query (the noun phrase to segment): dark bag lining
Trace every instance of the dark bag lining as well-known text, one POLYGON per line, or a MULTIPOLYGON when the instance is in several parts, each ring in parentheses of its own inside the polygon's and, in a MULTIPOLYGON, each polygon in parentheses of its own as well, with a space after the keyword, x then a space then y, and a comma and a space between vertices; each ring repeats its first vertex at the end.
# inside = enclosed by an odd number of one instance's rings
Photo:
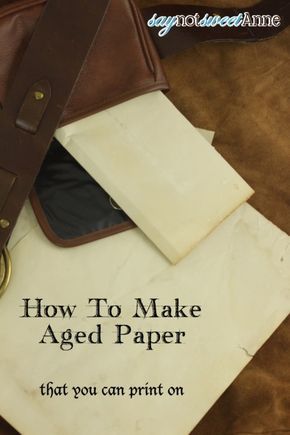
POLYGON ((51 241, 62 246, 74 246, 114 234, 134 227, 133 223, 122 210, 118 210, 110 197, 74 158, 62 147, 58 141, 54 140, 46 157, 36 181, 31 197, 32 205, 44 231, 51 241))

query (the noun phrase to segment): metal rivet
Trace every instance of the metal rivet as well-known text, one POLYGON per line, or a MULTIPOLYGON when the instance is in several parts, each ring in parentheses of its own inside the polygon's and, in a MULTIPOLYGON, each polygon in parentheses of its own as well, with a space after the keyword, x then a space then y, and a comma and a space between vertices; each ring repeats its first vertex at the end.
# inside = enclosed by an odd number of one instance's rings
POLYGON ((109 201, 112 208, 116 210, 122 211, 122 210, 111 197, 109 197, 109 201))
POLYGON ((35 91, 34 94, 35 99, 38 101, 43 100, 45 96, 45 94, 43 92, 39 91, 35 91))
POLYGON ((8 220, 4 219, 0 219, 0 226, 2 229, 6 229, 10 226, 10 222, 8 220))

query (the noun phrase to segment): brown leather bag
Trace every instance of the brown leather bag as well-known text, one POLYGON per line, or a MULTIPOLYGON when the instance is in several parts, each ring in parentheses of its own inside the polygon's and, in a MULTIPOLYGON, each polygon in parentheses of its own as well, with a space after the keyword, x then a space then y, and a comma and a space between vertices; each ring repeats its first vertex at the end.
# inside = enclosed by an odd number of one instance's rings
MULTIPOLYGON (((26 196, 31 189, 55 128, 144 93, 156 90, 168 90, 168 85, 159 58, 188 47, 194 43, 215 40, 229 40, 256 41, 274 35, 266 29, 261 32, 246 28, 235 32, 224 28, 217 32, 213 29, 173 29, 167 38, 157 38, 157 29, 152 29, 153 43, 142 15, 147 19, 155 11, 165 15, 178 13, 189 14, 208 12, 223 15, 238 13, 236 9, 223 9, 189 6, 163 5, 140 12, 133 0, 109 0, 105 15, 99 26, 99 30, 82 65, 73 90, 63 104, 51 104, 51 116, 47 114, 51 95, 55 95, 55 89, 51 88, 50 80, 58 79, 58 92, 61 93, 61 83, 66 84, 66 77, 74 62, 74 56, 60 56, 55 42, 56 57, 51 56, 49 42, 57 29, 60 43, 62 39, 62 26, 65 22, 64 31, 73 24, 77 30, 80 23, 87 24, 82 16, 74 16, 71 12, 75 0, 64 5, 65 0, 52 0, 47 3, 61 6, 63 17, 56 16, 47 27, 45 40, 39 41, 35 35, 41 23, 39 19, 47 0, 16 0, 3 2, 0 11, 0 101, 4 102, 4 109, 0 117, 2 128, 2 138, 0 145, 0 251, 5 246, 26 196), (39 63, 45 65, 46 56, 50 60, 42 71, 46 79, 39 75, 39 63), (9 122, 3 120, 7 111, 7 106, 11 108, 9 122), (26 147, 17 147, 21 141, 26 141, 26 147), (31 56, 31 46, 34 40, 34 48, 31 56), (49 102, 41 96, 49 96, 49 102), (56 119, 50 123, 50 116, 56 119), (41 127, 45 134, 39 134, 41 127), (33 143, 35 150, 29 148, 33 143), (17 134, 23 129, 22 135, 17 134)), ((134 225, 103 191, 60 145, 54 142, 44 162, 31 197, 39 221, 49 239, 62 246, 74 246, 130 228, 134 225)), ((289 23, 290 1, 280 0, 273 5, 272 0, 265 0, 250 10, 251 13, 280 13, 284 18, 282 27, 276 33, 284 29, 289 23)), ((89 8, 95 3, 90 0, 81 0, 82 8, 89 8)), ((82 44, 82 32, 77 32, 71 37, 82 44)))
MULTIPOLYGON (((155 90, 166 90, 168 86, 157 52, 149 36, 144 22, 138 9, 132 0, 107 0, 108 6, 96 37, 91 45, 88 56, 75 68, 75 59, 83 45, 90 15, 82 16, 82 10, 94 12, 97 7, 91 0, 81 1, 54 0, 47 3, 44 13, 41 17, 46 2, 42 0, 22 0, 9 3, 0 9, 0 98, 4 103, 0 119, 2 130, 0 173, 0 251, 7 240, 13 228, 26 195, 30 191, 47 149, 48 144, 57 126, 74 121, 136 96, 155 90), (77 76, 72 93, 67 78, 74 67, 77 76), (68 94, 61 104, 57 97, 64 92, 62 88, 68 86, 68 94), (73 5, 81 5, 79 15, 73 16, 73 5), (76 53, 72 51, 70 41, 74 42, 76 53), (66 43, 67 47, 61 53, 61 46, 66 43), (57 30, 57 38, 52 38, 57 30), (27 166, 22 164, 26 158, 27 166)), ((121 226, 114 222, 107 234, 127 228, 122 219, 121 226)), ((99 228, 89 240, 100 236, 99 228)), ((41 207, 37 217, 41 216, 41 207)))
MULTIPOLYGON (((69 123, 131 98, 151 91, 168 89, 168 84, 163 71, 159 57, 149 35, 140 11, 132 0, 111 0, 107 14, 77 82, 70 100, 64 110, 61 121, 61 125, 69 123)), ((3 102, 12 83, 24 53, 28 45, 36 24, 46 4, 46 0, 20 0, 11 2, 0 9, 0 101, 3 102)), ((71 65, 63 65, 65 79, 65 69, 69 69, 71 65)), ((70 20, 69 14, 66 20, 70 20)))

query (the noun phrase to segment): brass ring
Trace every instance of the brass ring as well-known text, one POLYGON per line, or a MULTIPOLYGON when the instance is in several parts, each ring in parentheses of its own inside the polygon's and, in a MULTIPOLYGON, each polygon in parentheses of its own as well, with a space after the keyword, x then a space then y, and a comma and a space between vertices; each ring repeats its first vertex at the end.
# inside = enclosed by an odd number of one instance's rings
POLYGON ((12 268, 11 259, 7 248, 5 247, 0 258, 0 276, 3 275, 3 277, 0 283, 0 297, 1 297, 7 288, 9 284, 11 276, 12 268), (2 269, 1 260, 2 261, 4 266, 4 270, 2 273, 2 269))

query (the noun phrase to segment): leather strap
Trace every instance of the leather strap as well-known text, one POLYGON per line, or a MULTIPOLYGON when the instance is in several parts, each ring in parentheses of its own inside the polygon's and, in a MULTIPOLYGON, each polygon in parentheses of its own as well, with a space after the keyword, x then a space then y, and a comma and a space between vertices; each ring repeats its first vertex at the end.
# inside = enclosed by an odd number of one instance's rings
POLYGON ((68 100, 97 34, 108 7, 110 0, 49 0, 43 14, 39 20, 27 50, 23 58, 0 114, 0 129, 1 133, 0 150, 0 252, 2 251, 12 231, 25 200, 31 189, 68 100))
MULTIPOLYGON (((24 202, 32 187, 62 114, 100 27, 102 20, 106 13, 110 0, 49 0, 44 12, 37 25, 34 33, 0 115, 0 129, 1 133, 0 156, 0 253, 5 245, 13 229, 24 202)), ((154 14, 174 16, 178 14, 191 15, 197 13, 202 17, 205 13, 231 16, 247 11, 251 14, 278 14, 282 16, 283 22, 281 28, 236 28, 232 29, 220 28, 172 28, 168 35, 162 39, 158 35, 159 28, 152 28, 151 33, 162 58, 190 47, 195 43, 210 41, 256 41, 274 36, 288 26, 290 21, 290 0, 264 0, 255 6, 247 9, 224 9, 182 5, 161 5, 143 10, 143 15, 146 21, 154 14)))
POLYGON ((263 0, 255 6, 241 9, 231 8, 216 8, 188 5, 167 4, 148 7, 141 11, 146 22, 156 13, 160 16, 192 15, 199 14, 201 19, 207 12, 209 15, 230 16, 235 16, 242 12, 248 12, 252 15, 281 15, 283 24, 279 27, 245 27, 229 28, 217 27, 213 28, 199 27, 173 27, 167 35, 161 38, 157 33, 162 29, 154 27, 149 29, 158 51, 161 58, 166 57, 192 47, 194 44, 203 42, 214 41, 219 42, 223 41, 230 42, 256 42, 270 38, 278 34, 290 25, 290 0, 263 0))

